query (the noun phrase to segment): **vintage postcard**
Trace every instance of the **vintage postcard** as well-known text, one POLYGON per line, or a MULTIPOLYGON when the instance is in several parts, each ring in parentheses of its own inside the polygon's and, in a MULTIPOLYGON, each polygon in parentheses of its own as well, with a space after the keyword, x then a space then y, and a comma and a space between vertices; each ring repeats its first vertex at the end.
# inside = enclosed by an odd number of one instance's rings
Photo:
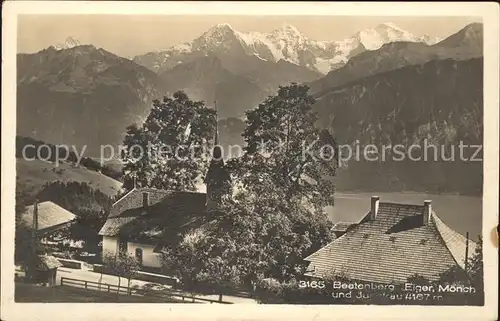
POLYGON ((2 231, 1 306, 2 320, 110 320, 277 319, 281 320, 382 319, 430 319, 497 320, 498 299, 498 254, 499 8, 497 3, 412 3, 78 2, 4 2, 2 17, 2 231))

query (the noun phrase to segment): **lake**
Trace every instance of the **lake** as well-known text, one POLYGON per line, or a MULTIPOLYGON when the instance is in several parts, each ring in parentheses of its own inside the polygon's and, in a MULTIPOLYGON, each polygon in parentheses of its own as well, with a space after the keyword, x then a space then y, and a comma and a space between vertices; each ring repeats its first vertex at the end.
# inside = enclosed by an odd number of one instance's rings
POLYGON ((478 235, 482 234, 482 198, 475 196, 424 194, 416 193, 367 193, 363 192, 357 193, 347 193, 337 192, 335 195, 335 206, 328 208, 328 212, 330 219, 334 222, 340 221, 351 222, 357 222, 370 211, 370 199, 372 195, 376 195, 380 197, 380 202, 389 202, 413 204, 424 204, 424 200, 431 200, 433 209, 437 216, 451 228, 464 235, 469 231, 470 239, 477 240, 478 235))

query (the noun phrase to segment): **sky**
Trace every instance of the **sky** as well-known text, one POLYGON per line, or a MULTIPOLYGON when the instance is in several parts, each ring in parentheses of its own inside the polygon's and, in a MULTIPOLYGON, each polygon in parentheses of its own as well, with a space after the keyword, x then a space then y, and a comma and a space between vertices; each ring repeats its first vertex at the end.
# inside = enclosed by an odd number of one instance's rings
POLYGON ((69 15, 21 15, 18 19, 18 52, 31 53, 65 41, 68 36, 78 39, 81 44, 92 44, 124 57, 130 57, 152 51, 162 50, 179 43, 190 41, 218 23, 229 23, 234 29, 245 32, 253 31, 268 32, 279 27, 285 23, 291 24, 309 38, 316 40, 341 40, 351 36, 361 30, 374 27, 381 23, 390 22, 418 36, 426 34, 432 37, 437 36, 443 38, 456 32, 468 24, 474 22, 481 22, 481 18, 475 17, 409 17, 331 16, 234 16, 192 15, 188 16, 170 15, 69 15))

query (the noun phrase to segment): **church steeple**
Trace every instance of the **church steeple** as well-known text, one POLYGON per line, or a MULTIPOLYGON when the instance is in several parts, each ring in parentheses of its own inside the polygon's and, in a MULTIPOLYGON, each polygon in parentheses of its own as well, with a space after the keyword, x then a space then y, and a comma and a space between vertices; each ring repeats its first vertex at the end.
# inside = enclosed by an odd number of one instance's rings
POLYGON ((218 119, 217 102, 215 101, 214 100, 215 118, 215 127, 214 144, 215 146, 219 145, 219 140, 218 123, 218 119))
POLYGON ((222 156, 222 152, 219 143, 218 121, 218 119, 217 102, 215 101, 214 100, 215 118, 215 124, 214 143, 214 147, 212 155, 212 162, 215 158, 215 160, 221 159, 222 161, 222 165, 224 165, 223 163, 222 156))
POLYGON ((221 201, 224 196, 229 194, 231 189, 231 182, 230 175, 224 163, 222 152, 219 142, 218 121, 217 109, 216 102, 214 102, 215 114, 215 122, 214 145, 212 156, 207 173, 204 180, 207 189, 206 200, 206 207, 208 211, 216 210, 221 201))

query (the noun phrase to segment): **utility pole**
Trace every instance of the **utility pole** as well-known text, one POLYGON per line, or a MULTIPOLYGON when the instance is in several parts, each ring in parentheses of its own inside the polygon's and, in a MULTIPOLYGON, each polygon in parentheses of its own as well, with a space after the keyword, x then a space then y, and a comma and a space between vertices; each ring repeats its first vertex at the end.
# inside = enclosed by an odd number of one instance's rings
POLYGON ((30 273, 30 279, 34 280, 36 274, 37 256, 37 241, 38 219, 38 199, 35 199, 33 211, 32 233, 32 246, 31 261, 29 275, 30 273))

